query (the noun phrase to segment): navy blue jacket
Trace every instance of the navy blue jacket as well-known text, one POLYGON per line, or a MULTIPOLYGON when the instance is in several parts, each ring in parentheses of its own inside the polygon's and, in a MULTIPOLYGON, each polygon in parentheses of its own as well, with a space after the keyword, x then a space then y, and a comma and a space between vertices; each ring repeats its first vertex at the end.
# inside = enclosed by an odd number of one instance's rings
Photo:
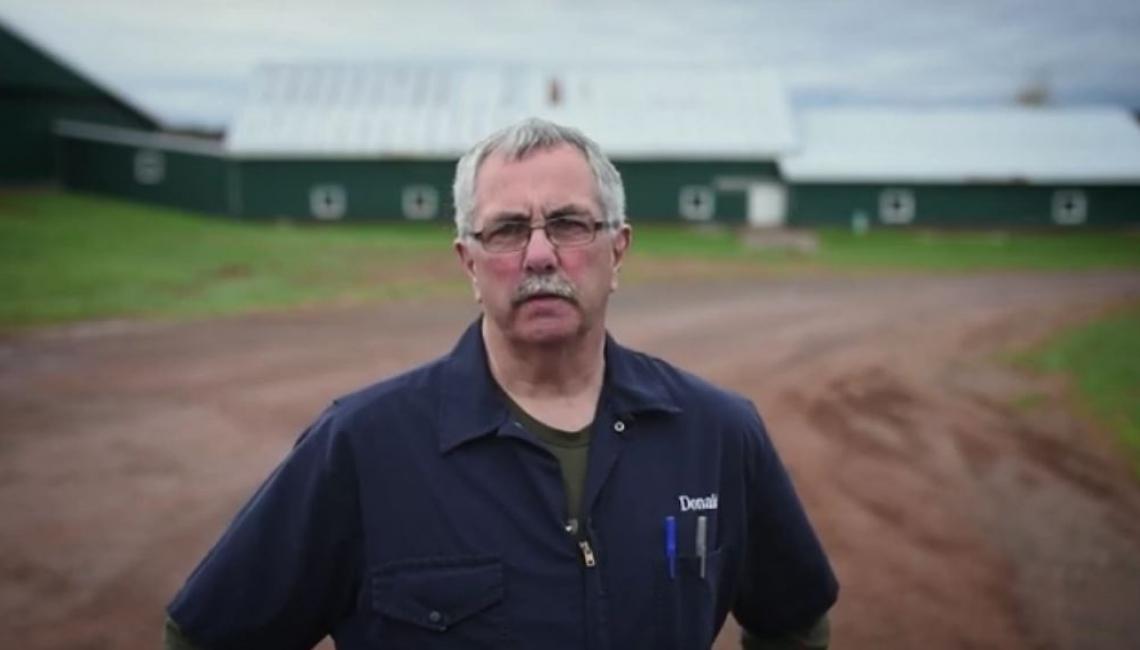
POLYGON ((606 375, 593 432, 583 504, 583 529, 570 534, 559 465, 543 444, 514 422, 488 367, 478 321, 446 357, 338 400, 302 435, 293 450, 244 507, 171 604, 168 613, 187 637, 203 648, 309 648, 330 633, 342 649, 542 648, 552 650, 707 649, 730 610, 748 630, 761 635, 807 627, 835 602, 838 585, 756 411, 750 403, 652 357, 606 342, 606 375), (696 519, 707 517, 707 560, 702 579, 695 547, 696 519), (675 517, 677 551, 671 576, 665 550, 664 519, 675 517))

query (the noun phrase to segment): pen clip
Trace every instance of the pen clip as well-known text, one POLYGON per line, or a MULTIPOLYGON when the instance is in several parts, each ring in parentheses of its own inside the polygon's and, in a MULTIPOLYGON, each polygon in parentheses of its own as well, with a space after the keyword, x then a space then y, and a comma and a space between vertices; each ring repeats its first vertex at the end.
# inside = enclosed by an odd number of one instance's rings
POLYGON ((676 579, 677 540, 676 519, 674 516, 667 516, 664 523, 665 527, 665 553, 668 565, 668 570, 670 579, 676 579))
POLYGON ((699 560, 699 574, 702 579, 706 577, 707 557, 707 516, 701 515, 697 517, 696 528, 695 550, 699 560))

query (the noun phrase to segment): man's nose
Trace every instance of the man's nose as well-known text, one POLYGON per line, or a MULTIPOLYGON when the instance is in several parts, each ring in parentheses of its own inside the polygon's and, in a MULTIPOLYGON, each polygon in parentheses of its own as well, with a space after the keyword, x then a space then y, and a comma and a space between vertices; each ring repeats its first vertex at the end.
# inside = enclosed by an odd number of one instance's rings
POLYGON ((527 270, 541 272, 547 272, 557 267, 557 250, 546 234, 544 228, 535 228, 532 232, 529 240, 524 250, 524 263, 527 270))

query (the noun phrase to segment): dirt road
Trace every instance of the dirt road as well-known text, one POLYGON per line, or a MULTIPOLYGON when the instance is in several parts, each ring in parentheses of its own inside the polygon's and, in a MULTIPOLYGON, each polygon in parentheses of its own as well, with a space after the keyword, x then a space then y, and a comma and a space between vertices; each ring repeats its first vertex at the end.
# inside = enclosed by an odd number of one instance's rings
MULTIPOLYGON (((1071 415, 1061 385, 1012 372, 997 360, 1001 354, 1120 302, 1140 300, 1140 273, 1018 274, 959 277, 670 282, 622 289, 613 307, 612 330, 621 339, 751 396, 760 407, 844 584, 833 616, 834 648, 1136 648, 1140 622, 1140 487, 1114 453, 1109 436, 1071 415)), ((5 648, 156 648, 163 606, 252 489, 287 450, 300 428, 333 396, 446 351, 475 310, 463 300, 243 317, 186 324, 104 323, 0 339, 0 637, 5 648)), ((717 648, 734 647, 727 629, 717 648)))

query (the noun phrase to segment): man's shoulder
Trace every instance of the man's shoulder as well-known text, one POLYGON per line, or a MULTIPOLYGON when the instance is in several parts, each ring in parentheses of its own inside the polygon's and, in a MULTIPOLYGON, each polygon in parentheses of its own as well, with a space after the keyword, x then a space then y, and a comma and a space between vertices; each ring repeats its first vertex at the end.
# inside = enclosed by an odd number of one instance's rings
POLYGON ((330 415, 347 424, 382 417, 387 418, 398 417, 402 414, 429 413, 435 408, 441 377, 441 368, 448 358, 444 356, 385 378, 335 398, 329 408, 330 415))
POLYGON ((641 380, 655 383, 663 388, 682 411, 693 410, 739 416, 745 416, 756 411, 750 399, 739 393, 719 385, 690 371, 654 355, 645 352, 624 347, 619 347, 623 363, 631 374, 641 380))

